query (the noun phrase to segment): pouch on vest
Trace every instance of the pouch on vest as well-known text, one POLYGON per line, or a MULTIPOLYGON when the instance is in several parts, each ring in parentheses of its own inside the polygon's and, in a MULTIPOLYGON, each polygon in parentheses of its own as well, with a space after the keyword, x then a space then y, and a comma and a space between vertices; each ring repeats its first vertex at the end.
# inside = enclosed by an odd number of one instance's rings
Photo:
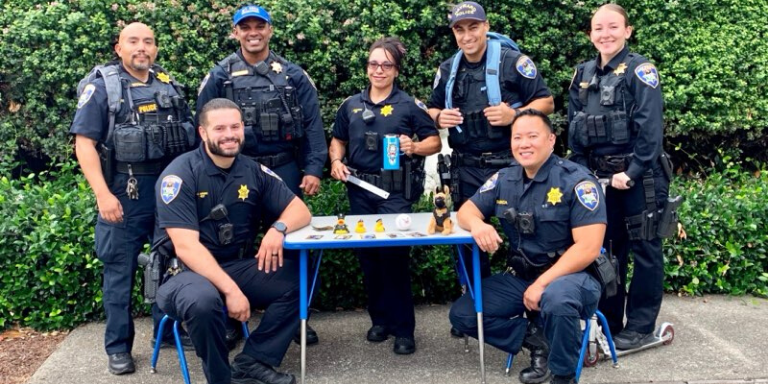
POLYGON ((133 163, 146 161, 146 150, 147 146, 145 134, 142 127, 134 124, 120 124, 115 127, 114 135, 115 157, 118 162, 128 162, 133 163))
POLYGON ((587 146, 588 142, 587 132, 585 128, 585 124, 586 114, 583 112, 577 112, 570 124, 569 128, 571 139, 575 141, 583 146, 587 146))
POLYGON ((628 143, 630 139, 630 135, 627 116, 624 111, 612 111, 609 116, 611 133, 611 142, 614 144, 624 144, 628 143))
POLYGON ((277 98, 273 98, 264 103, 262 111, 260 115, 259 124, 261 137, 265 142, 278 141, 280 137, 279 136, 280 117, 279 112, 281 108, 281 101, 277 98))
POLYGON ((173 152, 172 146, 175 146, 178 140, 173 137, 172 128, 171 126, 165 129, 159 125, 151 125, 146 128, 147 144, 147 160, 159 160, 165 156, 165 148, 169 148, 173 152))

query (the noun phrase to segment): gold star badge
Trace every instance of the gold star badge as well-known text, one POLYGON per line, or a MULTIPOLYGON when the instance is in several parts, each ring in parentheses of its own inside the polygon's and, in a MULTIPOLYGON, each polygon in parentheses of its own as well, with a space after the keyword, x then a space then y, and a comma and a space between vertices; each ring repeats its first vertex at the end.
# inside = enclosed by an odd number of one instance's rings
POLYGON ((613 71, 615 75, 617 75, 624 74, 627 67, 626 63, 620 63, 617 68, 613 71))
POLYGON ((249 192, 249 190, 247 186, 242 184, 238 190, 238 198, 244 201, 247 199, 249 192))
POLYGON ((168 74, 162 72, 157 74, 157 79, 164 83, 168 83, 170 82, 170 78, 168 74))
POLYGON ((272 62, 271 65, 271 69, 276 73, 282 73, 283 67, 282 69, 282 65, 278 62, 272 62))
POLYGON ((560 190, 556 187, 552 187, 548 193, 547 196, 547 202, 553 204, 551 205, 556 205, 557 203, 561 203, 561 199, 563 195, 560 190))
POLYGON ((393 107, 390 105, 385 105, 381 110, 381 115, 386 117, 387 116, 391 115, 393 111, 393 107))

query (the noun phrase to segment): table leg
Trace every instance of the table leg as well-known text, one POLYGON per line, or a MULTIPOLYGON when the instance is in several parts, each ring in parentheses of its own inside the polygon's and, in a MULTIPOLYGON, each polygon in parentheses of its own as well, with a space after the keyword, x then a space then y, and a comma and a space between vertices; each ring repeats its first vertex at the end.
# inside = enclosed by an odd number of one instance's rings
POLYGON ((299 301, 300 305, 301 341, 300 345, 301 349, 301 383, 305 384, 306 362, 306 329, 308 313, 307 278, 308 250, 302 249, 300 252, 299 272, 300 284, 300 296, 299 301))
POLYGON ((474 296, 475 309, 477 313, 478 329, 479 354, 480 358, 481 383, 485 384, 484 347, 483 309, 482 302, 483 301, 482 294, 481 281, 480 258, 479 248, 477 244, 473 244, 473 274, 474 296))

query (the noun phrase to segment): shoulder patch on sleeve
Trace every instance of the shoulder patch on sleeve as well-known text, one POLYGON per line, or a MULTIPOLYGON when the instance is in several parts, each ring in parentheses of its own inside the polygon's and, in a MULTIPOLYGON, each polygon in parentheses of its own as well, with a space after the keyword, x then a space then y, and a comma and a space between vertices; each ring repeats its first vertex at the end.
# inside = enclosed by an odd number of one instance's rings
POLYGON ((86 104, 87 104, 95 92, 95 85, 91 84, 87 84, 83 90, 78 100, 77 109, 83 108, 82 107, 86 104))
POLYGON ((169 175, 164 177, 161 184, 161 188, 160 192, 162 200, 166 205, 173 201, 178 195, 180 191, 183 180, 179 177, 175 175, 169 175))
POLYGON ((283 180, 273 171, 269 168, 262 164, 259 164, 263 172, 281 181, 283 180))
POLYGON ((595 183, 587 180, 588 181, 583 181, 577 184, 574 189, 578 200, 583 206, 593 212, 600 204, 599 198, 599 194, 595 183))
POLYGON ((208 73, 201 82, 197 91, 198 97, 206 85, 210 77, 210 73, 208 73))
POLYGON ((439 67, 438 66, 437 71, 434 80, 433 85, 433 89, 436 89, 438 86, 440 82, 441 78, 441 72, 439 67))
POLYGON ((644 63, 635 68, 635 74, 639 80, 650 87, 655 88, 659 85, 660 81, 659 77, 658 72, 654 65, 650 63, 644 63))
POLYGON ((525 55, 521 55, 516 63, 515 67, 520 74, 524 77, 530 79, 534 79, 537 74, 537 69, 534 63, 529 57, 525 55))
POLYGON ((302 69, 303 74, 304 74, 309 81, 309 82, 313 88, 317 91, 317 88, 315 83, 308 73, 304 70, 302 69))
POLYGON ((497 186, 499 173, 497 172, 486 181, 481 187, 478 192, 483 193, 492 190, 497 186))
POLYGON ((414 98, 414 101, 417 107, 428 113, 428 109, 424 103, 420 100, 418 98, 414 98))

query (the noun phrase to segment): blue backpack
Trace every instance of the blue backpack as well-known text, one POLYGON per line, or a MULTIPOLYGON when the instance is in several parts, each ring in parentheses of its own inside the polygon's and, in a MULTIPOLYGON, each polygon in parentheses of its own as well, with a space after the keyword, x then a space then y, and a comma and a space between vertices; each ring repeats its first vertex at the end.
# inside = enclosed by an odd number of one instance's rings
MULTIPOLYGON (((502 45, 515 51, 520 52, 519 46, 513 40, 506 36, 495 32, 488 32, 485 78, 488 99, 491 106, 499 105, 502 101, 500 88, 499 73, 500 54, 502 45)), ((452 94, 460 62, 464 52, 460 49, 454 56, 452 61, 450 74, 446 84, 445 106, 446 110, 452 108, 452 94)), ((457 132, 462 132, 460 126, 456 126, 457 132)), ((515 108, 522 106, 517 104, 511 106, 515 108)))

